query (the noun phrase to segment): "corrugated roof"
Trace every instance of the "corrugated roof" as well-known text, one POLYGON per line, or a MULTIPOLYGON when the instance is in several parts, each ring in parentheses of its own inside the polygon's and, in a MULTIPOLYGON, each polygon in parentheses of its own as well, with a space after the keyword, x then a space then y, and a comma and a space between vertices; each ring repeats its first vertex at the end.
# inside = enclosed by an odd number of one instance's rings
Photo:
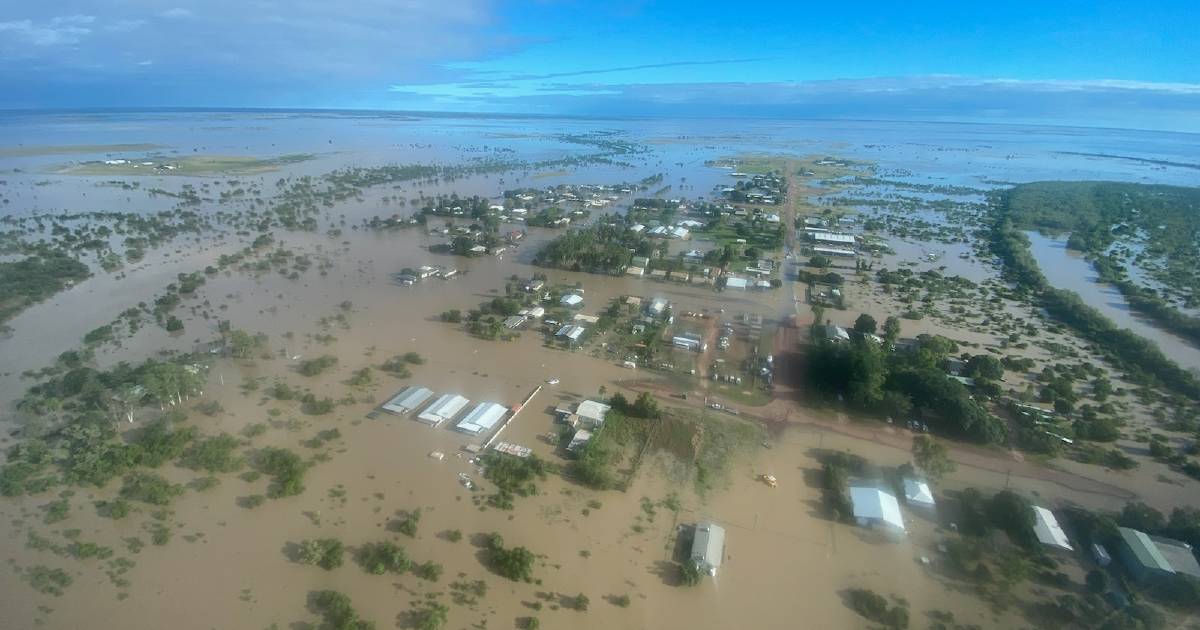
POLYGON ((443 394, 431 405, 422 413, 416 417, 420 420, 436 426, 447 420, 451 419, 459 413, 470 402, 465 397, 455 394, 443 394))
POLYGON ((602 403, 590 400, 586 400, 578 404, 576 412, 578 416, 598 422, 603 422, 607 413, 611 408, 610 406, 602 403))
POLYGON ((935 506, 935 501, 931 489, 926 481, 910 478, 904 478, 903 483, 906 500, 910 505, 916 505, 930 507, 935 506))
POLYGON ((893 495, 873 486, 851 486, 850 493, 855 517, 876 520, 880 520, 901 530, 905 529, 901 513, 897 499, 893 495))
POLYGON ((1146 567, 1174 574, 1174 570, 1147 534, 1137 530, 1121 527, 1119 532, 1124 542, 1131 550, 1139 563, 1146 567))
POLYGON ((708 568, 716 569, 720 566, 723 557, 725 530, 720 526, 713 523, 705 522, 696 525, 695 534, 692 547, 691 557, 693 561, 708 568))
POLYGON ((1073 549, 1065 533, 1050 510, 1037 506, 1033 506, 1036 520, 1034 527, 1035 534, 1039 541, 1043 544, 1069 550, 1073 549))
POLYGON ((403 390, 394 397, 382 405, 382 409, 398 414, 405 414, 417 408, 434 394, 432 391, 426 388, 417 386, 410 386, 403 390))
POLYGON ((507 411, 505 407, 493 402, 481 402, 456 425, 457 430, 476 435, 490 429, 500 420, 507 411))

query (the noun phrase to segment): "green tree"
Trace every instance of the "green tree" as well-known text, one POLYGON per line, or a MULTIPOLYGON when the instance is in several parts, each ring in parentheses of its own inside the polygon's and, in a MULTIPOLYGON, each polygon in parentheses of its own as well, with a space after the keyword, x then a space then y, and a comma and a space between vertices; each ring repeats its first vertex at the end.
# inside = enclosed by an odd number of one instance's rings
POLYGON ((947 447, 928 435, 917 435, 913 437, 912 448, 912 455, 916 466, 931 480, 939 480, 945 475, 953 472, 956 468, 955 462, 950 459, 947 447))
POLYGON ((874 317, 867 313, 863 313, 859 315, 854 324, 854 331, 864 334, 875 334, 877 327, 877 323, 874 317))
POLYGON ((883 326, 884 340, 890 345, 894 344, 899 337, 901 330, 901 323, 899 318, 895 316, 890 316, 886 318, 883 326))

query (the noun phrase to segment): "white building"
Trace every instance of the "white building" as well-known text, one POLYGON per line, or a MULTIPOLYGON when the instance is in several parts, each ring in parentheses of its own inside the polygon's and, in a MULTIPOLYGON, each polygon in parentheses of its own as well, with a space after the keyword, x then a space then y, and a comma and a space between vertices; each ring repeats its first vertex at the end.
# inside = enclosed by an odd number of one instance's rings
POLYGON ((1037 506, 1033 506, 1035 517, 1034 531, 1037 538, 1042 544, 1064 550, 1069 551, 1073 550, 1065 533, 1050 510, 1037 506))
POLYGON ((735 277, 731 276, 726 278, 725 287, 728 289, 736 289, 745 290, 749 284, 745 278, 735 277))
POLYGON ((935 506, 935 502, 931 488, 926 481, 909 477, 903 478, 903 484, 906 502, 911 507, 933 510, 935 506))
POLYGON ((467 434, 478 435, 491 429, 501 420, 507 411, 505 407, 493 402, 482 402, 477 405, 456 425, 456 429, 467 434))
POLYGON ((403 390, 391 399, 384 403, 381 408, 389 412, 399 415, 404 415, 416 409, 433 395, 432 391, 426 388, 417 386, 410 386, 403 390))
POLYGON ((828 232, 811 232, 810 235, 813 240, 820 243, 825 243, 843 245, 854 245, 856 242, 855 236, 851 234, 828 232))
POLYGON ((560 300, 561 304, 568 307, 575 307, 583 304, 583 297, 573 293, 562 296, 560 300))
POLYGON ((453 418, 466 407, 469 402, 465 397, 455 394, 444 394, 438 398, 423 412, 417 416, 418 420, 435 427, 453 418))
POLYGON ((567 451, 572 452, 576 452, 588 443, 592 437, 592 433, 586 429, 580 429, 575 432, 567 447, 567 451))
POLYGON ((720 526, 710 522, 703 522, 696 525, 690 558, 693 563, 701 570, 714 577, 722 563, 724 550, 725 530, 720 526))
POLYGON ((590 427, 597 427, 602 425, 607 414, 611 408, 609 405, 590 400, 586 400, 578 404, 575 414, 579 419, 581 423, 590 427))
POLYGON ((585 327, 573 325, 563 325, 554 336, 567 339, 570 344, 576 344, 580 340, 581 336, 586 330, 585 327))
POLYGON ((857 523, 861 526, 870 528, 879 527, 895 535, 904 535, 906 531, 898 502, 895 496, 873 485, 852 485, 850 489, 850 496, 853 506, 853 514, 857 523))

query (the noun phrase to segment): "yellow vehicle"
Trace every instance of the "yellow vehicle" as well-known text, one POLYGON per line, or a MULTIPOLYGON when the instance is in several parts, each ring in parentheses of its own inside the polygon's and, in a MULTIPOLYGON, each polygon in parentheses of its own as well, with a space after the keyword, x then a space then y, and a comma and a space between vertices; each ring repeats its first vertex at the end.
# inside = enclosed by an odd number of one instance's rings
POLYGON ((774 475, 766 474, 759 474, 758 479, 766 484, 772 488, 777 487, 777 479, 774 475))

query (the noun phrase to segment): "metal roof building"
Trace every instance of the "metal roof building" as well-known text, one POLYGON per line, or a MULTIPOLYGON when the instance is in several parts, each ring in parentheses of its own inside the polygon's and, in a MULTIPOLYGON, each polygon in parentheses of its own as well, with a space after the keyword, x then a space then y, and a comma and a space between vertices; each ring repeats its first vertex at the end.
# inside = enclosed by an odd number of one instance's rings
POLYGON ((935 508, 935 501, 931 489, 926 481, 907 477, 903 479, 904 492, 907 504, 914 507, 919 507, 929 509, 935 508))
POLYGON ((561 297, 560 302, 562 305, 569 306, 576 306, 582 304, 583 300, 582 296, 573 293, 571 294, 567 294, 561 297))
POLYGON ((724 550, 725 530, 720 526, 710 522, 704 522, 696 524, 690 559, 701 569, 714 577, 722 562, 724 550))
POLYGON ((906 532, 898 501, 893 495, 873 485, 851 486, 850 491, 854 517, 860 526, 870 527, 877 525, 883 525, 895 533, 902 534, 906 532))
POLYGON ((731 289, 740 289, 745 290, 748 285, 746 278, 735 277, 727 277, 725 287, 731 289))
POLYGON ((456 426, 457 430, 473 435, 478 435, 492 428, 503 417, 507 410, 504 406, 493 402, 481 402, 472 409, 456 426))
POLYGON ((1073 549, 1065 533, 1050 510, 1037 506, 1033 506, 1035 517, 1034 533, 1042 544, 1069 551, 1073 549))
POLYGON ((1174 569, 1148 535, 1138 530, 1121 527, 1118 530, 1122 540, 1118 550, 1120 556, 1123 563, 1135 579, 1141 581, 1149 578, 1175 574, 1174 569))
POLYGON ((418 420, 436 427, 446 421, 454 418, 470 402, 465 397, 455 394, 444 394, 438 398, 423 412, 417 416, 418 420))
POLYGON ((417 386, 410 386, 403 390, 394 397, 383 404, 381 408, 392 413, 399 415, 404 415, 418 408, 433 395, 432 391, 426 388, 417 386))
POLYGON ((856 241, 854 235, 850 234, 835 233, 831 232, 827 233, 817 232, 810 235, 817 242, 841 244, 855 244, 856 241))
POLYGON ((590 400, 586 400, 578 404, 575 414, 586 424, 597 426, 603 424, 606 415, 611 408, 609 405, 590 400))

